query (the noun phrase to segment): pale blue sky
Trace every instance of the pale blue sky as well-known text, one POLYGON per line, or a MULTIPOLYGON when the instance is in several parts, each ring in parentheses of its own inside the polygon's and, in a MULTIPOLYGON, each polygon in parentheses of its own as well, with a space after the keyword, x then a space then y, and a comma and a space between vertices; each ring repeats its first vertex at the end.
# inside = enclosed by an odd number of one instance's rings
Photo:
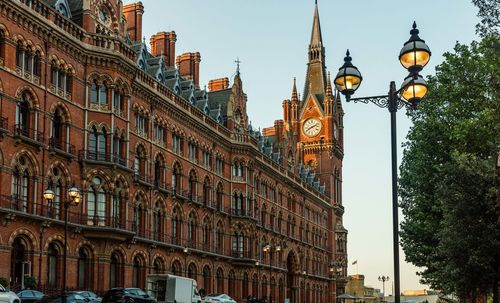
MULTIPOLYGON (((311 31, 314 0, 142 0, 145 7, 143 33, 147 40, 155 32, 175 30, 177 34, 176 54, 198 50, 202 56, 200 79, 202 88, 211 79, 226 76, 233 77, 235 70, 234 60, 239 57, 241 61, 241 74, 245 91, 248 95, 248 114, 254 126, 266 127, 282 117, 281 101, 290 98, 293 78, 297 77, 299 92, 303 89, 307 58, 307 48, 311 31)), ((422 36, 431 49, 433 55, 423 74, 433 74, 435 66, 443 60, 442 53, 452 50, 455 42, 468 43, 475 39, 476 9, 468 0, 423 0, 412 2, 397 0, 369 0, 347 1, 318 0, 328 70, 335 74, 342 63, 346 48, 350 49, 354 62, 365 79, 355 96, 379 95, 387 92, 391 79, 400 85, 407 73, 398 62, 399 50, 408 38, 412 22, 416 20, 422 36)), ((386 284, 386 292, 390 294, 393 277, 392 254, 392 224, 390 170, 390 124, 388 112, 373 105, 344 103, 345 117, 345 152, 343 176, 345 216, 344 223, 348 231, 349 274, 355 274, 358 269, 350 264, 357 259, 359 274, 365 274, 367 285, 382 288, 382 284, 376 279, 380 275, 388 275, 391 283, 386 284)), ((401 290, 429 288, 419 284, 415 268, 405 262, 401 253, 401 290)), ((404 140, 410 124, 402 110, 398 115, 398 145, 404 140)), ((402 152, 401 148, 399 152, 399 165, 402 152)))

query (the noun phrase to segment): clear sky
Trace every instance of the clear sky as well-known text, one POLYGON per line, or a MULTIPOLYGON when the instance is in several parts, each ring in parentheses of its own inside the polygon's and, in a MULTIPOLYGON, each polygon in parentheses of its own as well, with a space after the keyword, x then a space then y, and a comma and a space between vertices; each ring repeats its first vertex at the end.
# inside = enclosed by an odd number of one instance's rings
MULTIPOLYGON (((291 98, 292 80, 296 76, 299 92, 303 89, 307 58, 307 48, 311 33, 314 0, 142 0, 145 7, 143 33, 147 41, 155 32, 176 30, 177 36, 176 53, 199 51, 202 57, 200 72, 201 87, 211 79, 234 75, 236 57, 241 59, 241 75, 245 91, 248 95, 248 113, 253 125, 259 127, 271 126, 274 120, 282 118, 281 101, 291 98)), ((398 61, 399 50, 408 38, 412 22, 417 22, 421 37, 428 43, 433 55, 423 74, 433 74, 435 66, 443 60, 442 53, 451 50, 457 41, 468 44, 474 39, 477 9, 467 0, 423 0, 412 2, 397 0, 368 0, 348 1, 318 0, 327 67, 334 75, 342 64, 346 48, 350 49, 353 62, 362 73, 364 80, 355 97, 386 94, 391 80, 400 85, 407 74, 398 61)), ((378 275, 390 276, 390 283, 386 283, 386 293, 390 294, 393 277, 392 254, 392 228, 390 166, 390 124, 388 111, 371 104, 344 104, 345 117, 344 122, 345 154, 343 170, 343 203, 345 207, 344 224, 349 231, 348 238, 349 274, 364 274, 367 285, 382 288, 382 283, 377 280, 378 275), (358 260, 358 265, 350 265, 354 260, 358 260)), ((401 290, 429 288, 419 284, 416 268, 405 262, 401 252, 401 290)), ((404 140, 410 124, 403 111, 398 114, 398 145, 404 140)), ((402 148, 398 151, 400 164, 402 148)))

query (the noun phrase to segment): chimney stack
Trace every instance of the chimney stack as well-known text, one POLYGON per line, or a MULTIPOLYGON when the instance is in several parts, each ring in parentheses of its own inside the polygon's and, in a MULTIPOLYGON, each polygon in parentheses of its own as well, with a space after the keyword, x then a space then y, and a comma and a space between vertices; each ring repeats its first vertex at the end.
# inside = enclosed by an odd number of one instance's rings
POLYGON ((150 43, 152 54, 157 57, 163 54, 164 59, 164 63, 169 67, 173 67, 175 64, 175 49, 176 35, 175 30, 171 32, 160 32, 154 35, 150 39, 150 43))
POLYGON ((228 77, 223 77, 225 78, 221 78, 210 80, 208 84, 208 88, 209 92, 223 90, 228 88, 229 86, 229 81, 228 77))
POLYGON ((127 26, 127 31, 132 41, 141 41, 142 37, 142 19, 144 12, 144 7, 141 1, 136 3, 132 3, 124 6, 123 9, 123 13, 126 20, 127 26))
POLYGON ((195 87, 199 88, 199 65, 201 61, 201 56, 199 52, 194 53, 185 53, 177 57, 176 60, 180 76, 193 80, 195 87))

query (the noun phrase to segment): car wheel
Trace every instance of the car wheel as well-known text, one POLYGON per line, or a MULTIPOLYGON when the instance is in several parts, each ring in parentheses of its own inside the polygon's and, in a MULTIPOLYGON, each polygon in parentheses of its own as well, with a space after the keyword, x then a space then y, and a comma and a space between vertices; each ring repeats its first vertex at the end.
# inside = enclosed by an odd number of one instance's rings
POLYGON ((134 300, 130 298, 128 299, 127 299, 126 303, 134 303, 134 300))

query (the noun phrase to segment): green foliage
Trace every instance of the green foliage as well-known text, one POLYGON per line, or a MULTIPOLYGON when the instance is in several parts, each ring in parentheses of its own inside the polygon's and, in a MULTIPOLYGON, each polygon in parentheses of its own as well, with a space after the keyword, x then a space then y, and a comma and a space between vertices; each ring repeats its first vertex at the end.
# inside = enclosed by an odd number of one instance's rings
POLYGON ((500 34, 500 1, 496 0, 472 0, 473 4, 478 7, 479 10, 477 15, 481 19, 480 23, 476 25, 476 32, 484 37, 484 36, 496 34, 500 34))
POLYGON ((402 224, 402 245, 408 261, 425 269, 420 273, 422 281, 433 288, 465 298, 472 298, 491 291, 494 281, 494 275, 498 272, 500 257, 500 226, 495 208, 499 193, 496 165, 500 153, 500 40, 500 35, 489 35, 479 43, 475 42, 469 46, 457 44, 453 53, 446 53, 444 62, 436 68, 436 75, 428 78, 429 93, 425 101, 420 104, 418 110, 408 113, 414 124, 408 135, 401 167, 400 192, 405 220, 402 224))
POLYGON ((28 276, 24 278, 24 284, 25 288, 30 288, 30 289, 35 287, 36 285, 36 277, 34 276, 28 276))
POLYGON ((9 280, 3 277, 0 277, 0 283, 4 288, 8 288, 9 286, 9 280))

